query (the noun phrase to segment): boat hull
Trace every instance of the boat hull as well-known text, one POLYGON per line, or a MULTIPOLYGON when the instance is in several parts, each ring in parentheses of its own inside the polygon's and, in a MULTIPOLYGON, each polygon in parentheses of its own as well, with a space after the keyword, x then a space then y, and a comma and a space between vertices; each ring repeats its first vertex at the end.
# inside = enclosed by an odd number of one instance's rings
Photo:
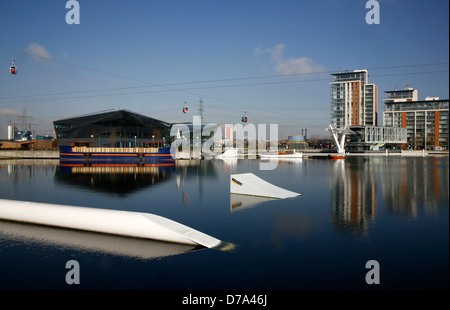
POLYGON ((174 160, 170 152, 170 147, 156 148, 128 148, 88 147, 82 147, 60 146, 60 161, 67 163, 101 163, 110 162, 136 164, 167 163, 167 164, 174 163, 174 160))
POLYGON ((258 155, 263 159, 268 158, 272 158, 289 159, 296 159, 303 158, 303 154, 301 153, 294 153, 292 154, 262 154, 258 155))
POLYGON ((331 160, 344 159, 345 159, 345 155, 329 155, 329 157, 331 160))

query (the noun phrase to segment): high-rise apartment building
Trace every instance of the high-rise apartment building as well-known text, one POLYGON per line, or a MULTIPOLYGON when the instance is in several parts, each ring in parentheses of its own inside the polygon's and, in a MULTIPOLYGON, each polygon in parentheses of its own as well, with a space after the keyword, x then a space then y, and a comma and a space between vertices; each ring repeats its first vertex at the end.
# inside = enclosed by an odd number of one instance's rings
POLYGON ((417 91, 411 88, 407 88, 404 90, 386 91, 387 97, 384 101, 383 126, 390 127, 407 128, 407 144, 403 146, 413 149, 430 149, 441 148, 448 151, 449 129, 449 99, 442 100, 437 97, 426 97, 425 100, 418 100, 417 91))
POLYGON ((418 101, 418 90, 408 87, 403 90, 385 91, 386 95, 388 96, 384 99, 384 103, 404 102, 417 101, 418 101))
POLYGON ((355 70, 336 73, 332 74, 334 77, 334 81, 330 82, 331 88, 331 125, 336 128, 347 128, 351 126, 377 126, 377 89, 376 85, 372 83, 368 83, 368 70, 355 70))

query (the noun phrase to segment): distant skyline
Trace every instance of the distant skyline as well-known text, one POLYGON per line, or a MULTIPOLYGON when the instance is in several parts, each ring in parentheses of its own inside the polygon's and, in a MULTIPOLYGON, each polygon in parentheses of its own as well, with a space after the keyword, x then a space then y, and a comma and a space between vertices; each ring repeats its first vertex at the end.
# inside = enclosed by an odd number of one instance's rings
POLYGON ((39 136, 52 130, 54 120, 117 108, 122 108, 168 122, 188 122, 198 113, 199 99, 203 101, 204 123, 239 123, 244 112, 251 123, 279 124, 279 136, 297 135, 307 128, 309 136, 329 136, 325 129, 330 123, 330 83, 334 78, 329 74, 345 70, 368 69, 370 82, 378 86, 378 126, 382 125, 383 101, 386 91, 407 86, 418 89, 420 101, 429 95, 449 99, 449 2, 441 0, 424 1, 410 0, 379 0, 380 24, 366 24, 366 1, 324 0, 311 1, 287 0, 221 0, 134 1, 78 0, 80 7, 80 24, 66 24, 66 1, 2 0, 0 6, 0 139, 5 139, 8 122, 21 124, 20 116, 25 109, 28 122, 39 136), (11 75, 8 70, 13 59, 19 74, 11 75), (190 108, 190 114, 181 113, 185 102, 190 108))

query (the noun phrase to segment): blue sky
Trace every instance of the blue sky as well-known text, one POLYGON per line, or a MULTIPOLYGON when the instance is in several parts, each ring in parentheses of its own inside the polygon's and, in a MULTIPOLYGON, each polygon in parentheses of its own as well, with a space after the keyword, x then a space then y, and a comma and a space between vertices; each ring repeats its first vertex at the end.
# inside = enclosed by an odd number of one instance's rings
POLYGON ((208 123, 239 123, 244 111, 252 123, 279 124, 279 135, 298 134, 305 127, 310 135, 329 136, 325 129, 330 121, 330 74, 345 69, 369 69, 369 80, 378 86, 379 126, 382 121, 384 91, 408 85, 419 90, 419 100, 429 95, 449 99, 448 75, 449 45, 449 3, 445 0, 418 1, 410 0, 380 0, 380 24, 367 25, 365 18, 368 11, 365 7, 367 1, 333 0, 302 1, 298 0, 234 0, 134 1, 78 0, 80 7, 80 24, 67 25, 65 1, 1 0, 0 5, 0 75, 0 138, 6 138, 7 122, 20 123, 20 116, 25 109, 28 120, 37 134, 44 134, 53 127, 53 120, 116 108, 123 108, 169 122, 190 121, 197 112, 200 98, 204 103, 204 121, 208 123), (14 76, 7 72, 13 58, 20 72, 14 76), (190 114, 181 113, 185 101, 190 108, 190 114))

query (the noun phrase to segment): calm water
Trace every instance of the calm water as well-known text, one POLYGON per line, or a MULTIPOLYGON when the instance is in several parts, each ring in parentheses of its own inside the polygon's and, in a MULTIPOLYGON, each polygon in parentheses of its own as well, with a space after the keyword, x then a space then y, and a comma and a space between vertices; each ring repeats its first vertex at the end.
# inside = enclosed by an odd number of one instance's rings
POLYGON ((258 161, 249 159, 229 160, 180 161, 175 168, 156 169, 106 168, 101 169, 60 167, 58 161, 0 161, 0 198, 147 212, 167 217, 227 242, 228 250, 200 249, 177 245, 0 221, 0 289, 75 289, 65 282, 67 260, 76 260, 80 266, 80 284, 75 288, 88 289, 178 289, 183 290, 206 289, 273 289, 314 290, 449 289, 449 157, 407 158, 381 156, 340 160, 303 159, 295 162, 280 162, 275 170, 260 171, 258 161), (229 195, 229 174, 251 172, 273 184, 303 194, 297 198, 283 200, 255 201, 229 195), (377 260, 380 266, 380 285, 368 285, 364 279, 368 270, 365 266, 368 260, 377 260))

